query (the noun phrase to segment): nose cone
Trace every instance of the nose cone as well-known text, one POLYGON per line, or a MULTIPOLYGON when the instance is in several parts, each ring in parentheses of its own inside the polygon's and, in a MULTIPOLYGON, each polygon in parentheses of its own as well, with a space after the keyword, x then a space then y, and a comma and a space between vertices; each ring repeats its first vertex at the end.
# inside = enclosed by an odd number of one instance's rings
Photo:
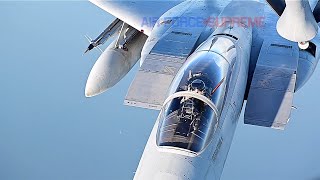
POLYGON ((96 62, 93 67, 89 75, 86 85, 85 92, 85 96, 88 97, 92 97, 100 94, 104 92, 108 89, 112 87, 117 83, 128 73, 129 69, 127 63, 126 63, 124 55, 116 49, 109 49, 107 48, 102 54, 96 62))

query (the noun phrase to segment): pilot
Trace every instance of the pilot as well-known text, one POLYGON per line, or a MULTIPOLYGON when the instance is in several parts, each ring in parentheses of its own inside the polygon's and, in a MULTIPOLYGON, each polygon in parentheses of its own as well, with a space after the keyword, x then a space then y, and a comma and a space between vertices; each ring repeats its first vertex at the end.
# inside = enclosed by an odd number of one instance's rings
POLYGON ((204 90, 205 90, 205 84, 202 80, 198 79, 196 79, 192 81, 191 85, 191 89, 196 91, 201 92, 204 90))

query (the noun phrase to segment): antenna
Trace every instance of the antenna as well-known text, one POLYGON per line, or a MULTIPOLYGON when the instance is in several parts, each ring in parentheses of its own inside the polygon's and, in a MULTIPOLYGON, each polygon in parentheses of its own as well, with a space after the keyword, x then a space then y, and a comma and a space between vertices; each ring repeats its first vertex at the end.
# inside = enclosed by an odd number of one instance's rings
POLYGON ((92 39, 87 35, 85 35, 85 37, 88 41, 90 44, 92 41, 92 39))
POLYGON ((100 47, 96 46, 97 49, 102 53, 103 53, 102 49, 100 47))

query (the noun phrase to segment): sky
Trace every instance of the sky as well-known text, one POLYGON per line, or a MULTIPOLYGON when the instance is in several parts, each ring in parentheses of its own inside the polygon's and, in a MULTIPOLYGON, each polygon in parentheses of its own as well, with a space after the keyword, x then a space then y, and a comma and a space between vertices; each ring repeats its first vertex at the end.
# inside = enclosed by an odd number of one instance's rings
MULTIPOLYGON (((99 51, 93 51, 85 55, 82 54, 88 45, 84 35, 95 37, 113 20, 112 16, 90 3, 85 1, 42 2, 38 1, 0 1, 0 107, 0 180, 99 180, 103 179, 112 180, 123 180, 132 179, 152 128, 158 115, 157 111, 148 110, 124 106, 123 101, 130 83, 138 69, 138 65, 118 84, 107 92, 97 97, 91 98, 85 98, 84 89, 87 77, 95 61, 99 56, 99 51)), ((291 120, 285 131, 243 125, 243 114, 240 119, 221 180, 320 180, 320 122, 319 113, 320 71, 318 67, 312 78, 295 96, 294 105, 299 109, 293 111, 291 120)))

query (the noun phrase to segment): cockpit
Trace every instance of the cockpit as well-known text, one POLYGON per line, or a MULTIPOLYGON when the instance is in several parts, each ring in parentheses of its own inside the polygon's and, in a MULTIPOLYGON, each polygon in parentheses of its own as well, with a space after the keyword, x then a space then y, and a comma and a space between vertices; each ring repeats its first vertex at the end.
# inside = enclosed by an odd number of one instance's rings
POLYGON ((157 136, 157 145, 160 147, 173 147, 186 150, 197 153, 203 150, 210 141, 218 126, 220 116, 225 98, 229 65, 227 61, 217 54, 209 52, 202 52, 194 54, 194 57, 187 61, 178 73, 172 84, 169 95, 161 112, 160 118, 160 123, 157 136))

